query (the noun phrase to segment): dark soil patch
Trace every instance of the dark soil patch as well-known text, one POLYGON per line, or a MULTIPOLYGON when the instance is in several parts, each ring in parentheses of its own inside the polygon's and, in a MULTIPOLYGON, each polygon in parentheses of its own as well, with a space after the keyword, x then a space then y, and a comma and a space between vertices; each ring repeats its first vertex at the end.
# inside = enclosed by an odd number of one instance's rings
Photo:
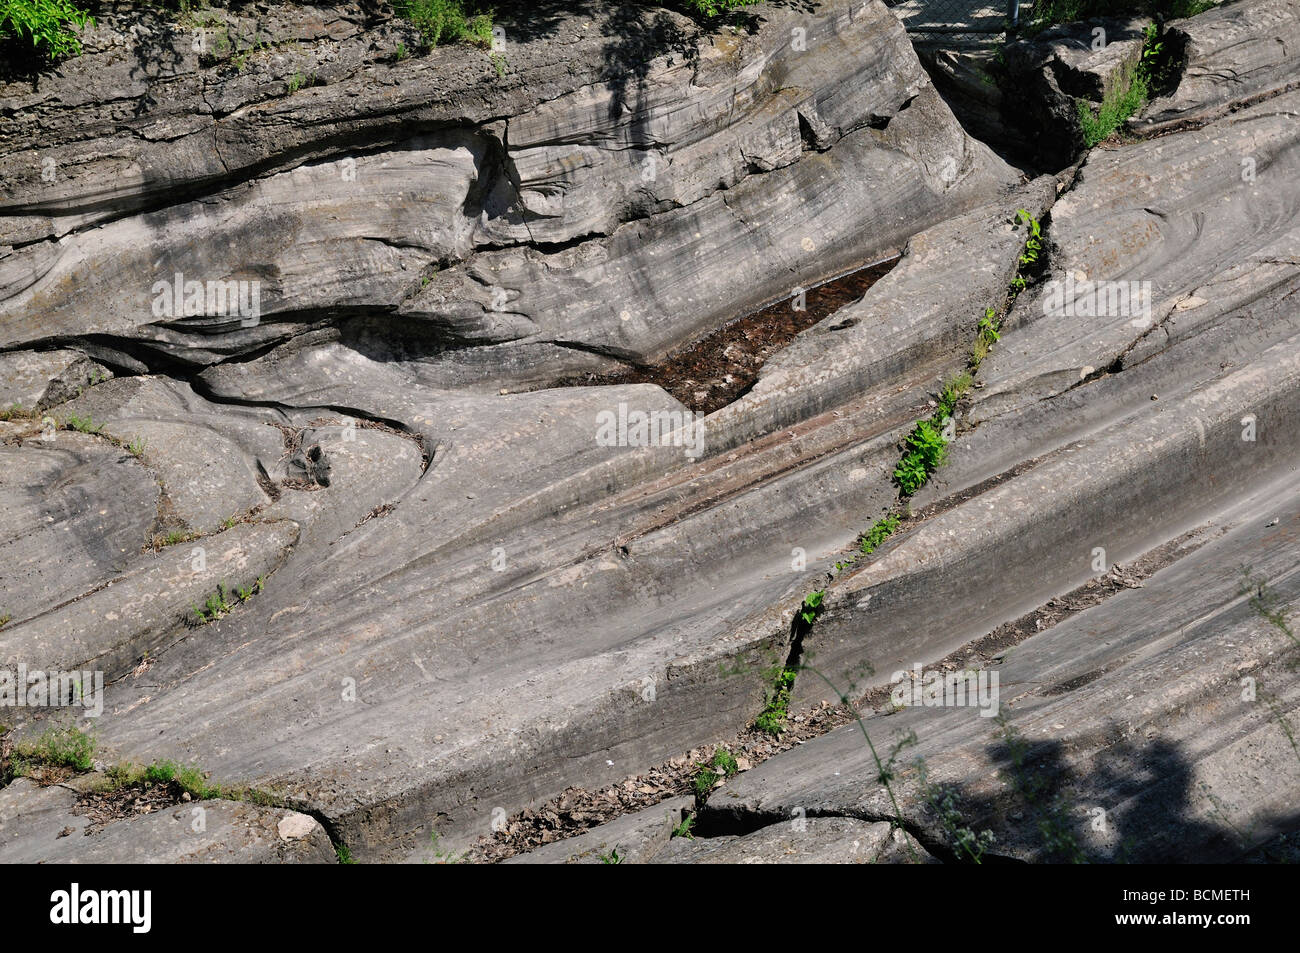
POLYGON ((554 386, 580 386, 641 383, 657 384, 692 411, 709 414, 737 400, 751 388, 768 358, 788 345, 796 336, 848 304, 858 301, 873 284, 889 272, 900 259, 896 256, 830 280, 805 292, 804 310, 794 310, 794 298, 788 298, 737 319, 698 340, 675 351, 658 363, 602 375, 587 375, 564 379, 554 386))
POLYGON ((74 808, 75 813, 89 818, 91 822, 86 830, 87 834, 94 833, 113 821, 141 815, 154 813, 191 800, 190 796, 173 783, 126 787, 111 791, 87 793, 78 799, 74 808))

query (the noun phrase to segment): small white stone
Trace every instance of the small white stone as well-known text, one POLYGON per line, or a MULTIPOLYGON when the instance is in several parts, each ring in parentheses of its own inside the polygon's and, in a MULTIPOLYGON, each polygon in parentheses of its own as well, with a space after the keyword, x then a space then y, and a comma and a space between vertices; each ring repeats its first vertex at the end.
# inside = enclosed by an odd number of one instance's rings
POLYGON ((316 821, 310 816, 295 812, 287 815, 281 819, 277 826, 277 831, 280 838, 287 841, 303 839, 310 835, 316 827, 316 821))

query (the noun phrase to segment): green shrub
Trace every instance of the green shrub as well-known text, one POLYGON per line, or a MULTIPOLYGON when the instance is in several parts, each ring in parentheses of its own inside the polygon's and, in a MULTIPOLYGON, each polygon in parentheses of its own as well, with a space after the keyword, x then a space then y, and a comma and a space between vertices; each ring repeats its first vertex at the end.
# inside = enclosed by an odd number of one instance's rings
POLYGON ((395 11, 419 30, 424 44, 428 47, 435 47, 442 43, 464 42, 485 47, 490 46, 492 41, 492 12, 481 10, 475 0, 396 0, 395 11))
POLYGON ((13 39, 23 43, 30 42, 37 53, 51 60, 81 54, 82 48, 78 33, 88 26, 94 26, 94 18, 68 0, 0 0, 0 39, 13 39))

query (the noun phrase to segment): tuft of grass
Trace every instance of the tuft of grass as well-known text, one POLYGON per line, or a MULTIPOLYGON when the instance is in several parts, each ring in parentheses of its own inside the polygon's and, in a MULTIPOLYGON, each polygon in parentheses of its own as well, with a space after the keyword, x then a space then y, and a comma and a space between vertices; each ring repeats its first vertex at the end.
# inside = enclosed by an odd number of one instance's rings
POLYGON ((343 844, 338 844, 335 849, 339 864, 357 864, 353 858, 348 847, 343 844))
POLYGON ((288 94, 292 95, 301 89, 322 84, 315 72, 309 75, 299 71, 295 71, 288 83, 288 94))
POLYGON ((72 725, 50 728, 34 742, 16 744, 13 753, 17 773, 22 773, 26 766, 45 765, 70 768, 80 772, 90 771, 93 767, 93 758, 97 745, 94 737, 72 725))
POLYGON ((969 391, 973 383, 973 376, 966 370, 955 375, 945 383, 940 393, 939 406, 946 412, 946 416, 951 416, 957 404, 969 391))
POLYGON ((134 456, 141 457, 147 447, 147 441, 137 435, 130 442, 126 444, 126 449, 134 456))
POLYGON ((159 549, 184 542, 199 538, 199 534, 191 532, 183 532, 179 530, 172 530, 165 534, 158 534, 153 537, 152 545, 155 549, 159 549))
POLYGON ((1108 139, 1121 127, 1126 120, 1138 112, 1147 100, 1149 91, 1146 79, 1137 70, 1127 77, 1127 82, 1119 82, 1109 91, 1096 111, 1087 100, 1076 99, 1076 108, 1086 147, 1091 148, 1108 139))
POLYGON ((1269 585, 1266 577, 1255 575, 1250 567, 1242 566, 1240 570, 1242 595, 1246 596, 1252 609, 1261 617, 1290 640, 1295 648, 1300 649, 1300 639, 1287 620, 1288 613, 1281 599, 1269 585))
POLYGON ((624 855, 619 854, 617 847, 614 847, 608 854, 600 853, 597 855, 603 864, 621 864, 624 859, 624 855))
POLYGON ((681 837, 690 839, 694 839, 693 830, 695 822, 695 815, 688 812, 678 825, 675 826, 670 836, 673 838, 681 837))
POLYGON ((106 772, 109 789, 114 790, 151 786, 173 787, 178 792, 188 793, 193 800, 205 800, 226 797, 234 798, 238 792, 226 792, 218 785, 211 784, 204 773, 197 767, 179 764, 170 760, 154 761, 143 768, 128 762, 111 765, 106 772))
POLYGON ((0 409, 0 421, 8 421, 16 419, 25 419, 35 416, 33 412, 22 407, 21 402, 16 402, 6 409, 0 409))
POLYGON ((825 590, 817 590, 806 595, 799 611, 799 617, 803 624, 812 626, 822 609, 825 594, 825 590))
POLYGON ((83 418, 75 414, 70 414, 65 420, 63 425, 65 429, 76 431, 89 434, 98 434, 102 429, 102 425, 95 425, 92 417, 88 416, 83 418))

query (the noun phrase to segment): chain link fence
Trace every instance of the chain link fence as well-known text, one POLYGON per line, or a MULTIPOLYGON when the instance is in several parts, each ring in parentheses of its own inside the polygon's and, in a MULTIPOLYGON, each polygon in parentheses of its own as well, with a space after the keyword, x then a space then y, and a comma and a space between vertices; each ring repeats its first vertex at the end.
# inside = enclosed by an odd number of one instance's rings
POLYGON ((918 39, 983 41, 992 42, 1002 39, 1006 35, 1009 25, 1013 29, 1023 20, 1032 4, 1019 0, 885 0, 909 32, 918 35, 918 39))

